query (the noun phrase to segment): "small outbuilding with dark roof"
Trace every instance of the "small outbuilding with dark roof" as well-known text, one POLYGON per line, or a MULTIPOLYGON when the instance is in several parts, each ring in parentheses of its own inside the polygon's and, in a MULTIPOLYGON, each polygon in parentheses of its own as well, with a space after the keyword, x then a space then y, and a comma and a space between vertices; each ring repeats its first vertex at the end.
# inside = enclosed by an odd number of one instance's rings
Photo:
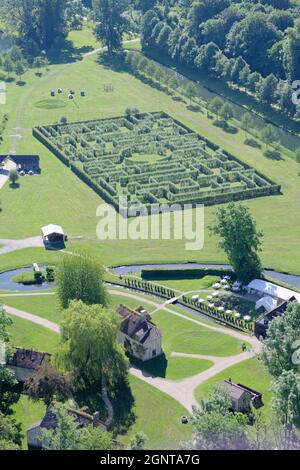
MULTIPOLYGON (((43 430, 55 430, 57 426, 57 419, 53 405, 50 405, 47 409, 45 414, 42 420, 30 427, 27 431, 27 436, 28 448, 31 450, 38 450, 47 449, 47 443, 43 434, 43 430)), ((104 431, 107 431, 105 424, 100 420, 100 416, 98 412, 92 414, 88 411, 84 410, 80 410, 71 408, 67 408, 67 413, 75 419, 79 430, 80 429, 92 425, 100 428, 104 431)))
POLYGON ((10 370, 14 372, 15 378, 20 382, 25 382, 27 378, 34 374, 44 363, 51 360, 51 355, 47 353, 21 348, 16 348, 13 355, 7 359, 7 365, 10 370))
POLYGON ((252 406, 256 408, 262 406, 262 394, 244 385, 240 384, 233 383, 231 379, 225 380, 221 383, 221 388, 229 395, 232 405, 232 410, 235 412, 239 412, 248 413, 251 409, 252 406))

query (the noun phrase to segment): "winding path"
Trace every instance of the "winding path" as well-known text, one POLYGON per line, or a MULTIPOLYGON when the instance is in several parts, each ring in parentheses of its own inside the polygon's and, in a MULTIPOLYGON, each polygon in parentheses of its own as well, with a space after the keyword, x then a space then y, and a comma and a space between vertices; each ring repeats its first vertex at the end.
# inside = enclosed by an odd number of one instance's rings
MULTIPOLYGON (((194 376, 181 380, 175 381, 163 379, 152 375, 133 366, 130 367, 130 374, 144 381, 150 385, 167 394, 183 405, 190 413, 199 405, 195 397, 195 389, 200 385, 217 374, 230 367, 255 356, 261 350, 261 345, 257 339, 229 329, 206 324, 198 320, 186 316, 174 311, 162 304, 150 300, 128 292, 112 289, 108 291, 111 294, 133 299, 153 306, 157 309, 165 311, 171 314, 202 326, 208 329, 234 337, 251 345, 251 351, 247 351, 234 356, 223 357, 180 353, 172 352, 172 357, 181 357, 211 360, 214 363, 212 367, 194 376)), ((56 333, 60 332, 59 325, 48 320, 18 309, 4 305, 4 307, 8 314, 26 320, 44 327, 56 333)), ((109 426, 113 418, 113 409, 109 401, 104 385, 104 390, 102 389, 103 398, 106 403, 107 401, 108 417, 107 423, 109 426)), ((41 295, 53 295, 53 293, 47 293, 41 295)))

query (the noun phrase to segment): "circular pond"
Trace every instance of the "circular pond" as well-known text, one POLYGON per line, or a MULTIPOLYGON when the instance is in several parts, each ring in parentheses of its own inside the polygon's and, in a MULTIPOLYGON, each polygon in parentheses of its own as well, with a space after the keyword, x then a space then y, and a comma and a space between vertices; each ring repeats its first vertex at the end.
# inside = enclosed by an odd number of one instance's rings
POLYGON ((40 285, 24 285, 20 283, 13 281, 14 277, 21 274, 26 273, 32 272, 32 267, 28 267, 30 268, 25 268, 17 269, 0 273, 0 290, 13 291, 26 291, 41 290, 52 289, 56 287, 55 283, 48 283, 46 282, 40 285))

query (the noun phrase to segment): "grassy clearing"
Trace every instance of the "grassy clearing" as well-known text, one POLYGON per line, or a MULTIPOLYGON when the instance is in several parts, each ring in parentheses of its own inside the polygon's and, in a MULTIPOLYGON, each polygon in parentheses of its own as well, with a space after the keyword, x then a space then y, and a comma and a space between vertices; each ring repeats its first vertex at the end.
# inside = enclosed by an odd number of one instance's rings
POLYGON ((46 407, 42 401, 34 402, 28 399, 27 395, 20 395, 18 402, 14 404, 12 408, 13 412, 13 416, 17 423, 21 423, 21 428, 23 436, 22 447, 23 451, 27 449, 27 440, 26 433, 27 429, 33 425, 41 420, 44 415, 46 407))
POLYGON ((242 343, 234 338, 221 333, 216 332, 171 314, 162 310, 155 313, 153 316, 154 321, 162 332, 164 340, 163 346, 166 353, 176 352, 205 355, 226 356, 234 355, 240 353, 242 343))
POLYGON ((178 449, 179 442, 187 441, 191 439, 192 433, 192 428, 190 424, 186 425, 181 424, 181 417, 187 414, 186 409, 179 404, 172 398, 134 377, 130 377, 130 383, 135 402, 133 410, 136 416, 136 420, 129 430, 127 436, 118 436, 118 439, 126 445, 129 441, 131 436, 138 431, 144 432, 148 436, 147 448, 156 450, 161 449, 178 449))
POLYGON ((25 295, 23 296, 9 297, 0 299, 0 304, 3 303, 9 306, 31 313, 35 315, 49 320, 57 323, 60 321, 61 313, 60 315, 58 300, 56 295, 38 296, 25 295))
MULTIPOLYGON (((275 269, 300 273, 298 242, 300 234, 300 214, 297 207, 300 196, 299 173, 299 164, 288 157, 278 161, 267 159, 260 149, 249 148, 243 143, 244 133, 229 135, 214 126, 206 115, 188 110, 186 103, 173 101, 172 97, 140 81, 124 72, 115 70, 101 64, 95 55, 80 62, 53 65, 41 78, 36 77, 33 71, 28 71, 24 77, 27 85, 20 87, 14 83, 8 84, 8 104, 0 112, 8 112, 9 120, 1 153, 7 152, 12 146, 12 129, 19 127, 24 137, 18 145, 18 152, 37 153, 41 156, 42 175, 36 178, 21 178, 19 189, 11 189, 7 184, 1 191, 3 211, 0 215, 0 238, 19 238, 39 234, 41 226, 51 222, 61 224, 72 239, 70 245, 71 249, 79 243, 89 245, 106 265, 135 262, 167 262, 182 261, 225 262, 225 255, 216 251, 216 238, 210 236, 206 229, 204 249, 200 252, 186 251, 184 243, 180 240, 162 241, 97 241, 95 234, 97 222, 96 209, 101 199, 81 182, 52 155, 31 137, 31 128, 36 125, 55 123, 63 114, 71 121, 122 115, 127 105, 135 105, 142 111, 165 111, 268 176, 282 186, 283 196, 262 198, 246 202, 265 235, 262 257, 264 265, 275 269), (38 101, 50 99, 50 91, 61 86, 65 91, 73 87, 77 92, 84 88, 87 94, 86 98, 77 98, 72 102, 64 98, 66 106, 62 109, 41 109, 34 106, 38 101), (114 93, 105 93, 102 85, 106 83, 112 83, 115 89, 114 93), (83 236, 83 241, 75 240, 76 236, 83 236)), ((21 260, 30 263, 43 252, 39 249, 31 252, 2 255, 1 264, 13 266, 21 260)), ((215 208, 205 208, 206 228, 214 221, 215 208)))
POLYGON ((207 396, 212 388, 221 381, 225 379, 231 378, 233 382, 241 383, 262 393, 263 397, 264 406, 262 409, 266 414, 270 409, 270 402, 271 398, 270 385, 270 376, 265 372, 263 364, 256 358, 252 358, 241 363, 229 368, 205 382, 197 388, 195 394, 198 401, 207 396))
POLYGON ((13 347, 23 347, 29 349, 35 349, 39 351, 46 352, 53 354, 56 350, 59 340, 59 335, 41 326, 32 323, 26 320, 19 318, 15 317, 11 317, 13 321, 13 325, 8 328, 8 330, 11 335, 13 347))

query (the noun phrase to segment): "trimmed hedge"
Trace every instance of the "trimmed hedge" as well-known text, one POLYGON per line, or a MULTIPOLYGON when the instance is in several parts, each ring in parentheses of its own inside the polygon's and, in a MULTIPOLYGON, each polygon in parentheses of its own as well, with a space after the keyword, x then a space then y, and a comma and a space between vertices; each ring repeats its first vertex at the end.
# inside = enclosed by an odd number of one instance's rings
POLYGON ((141 271, 141 275, 142 279, 149 280, 174 280, 193 279, 197 279, 208 275, 213 276, 221 276, 230 275, 235 280, 235 275, 233 271, 220 268, 188 268, 178 269, 148 268, 141 271))

